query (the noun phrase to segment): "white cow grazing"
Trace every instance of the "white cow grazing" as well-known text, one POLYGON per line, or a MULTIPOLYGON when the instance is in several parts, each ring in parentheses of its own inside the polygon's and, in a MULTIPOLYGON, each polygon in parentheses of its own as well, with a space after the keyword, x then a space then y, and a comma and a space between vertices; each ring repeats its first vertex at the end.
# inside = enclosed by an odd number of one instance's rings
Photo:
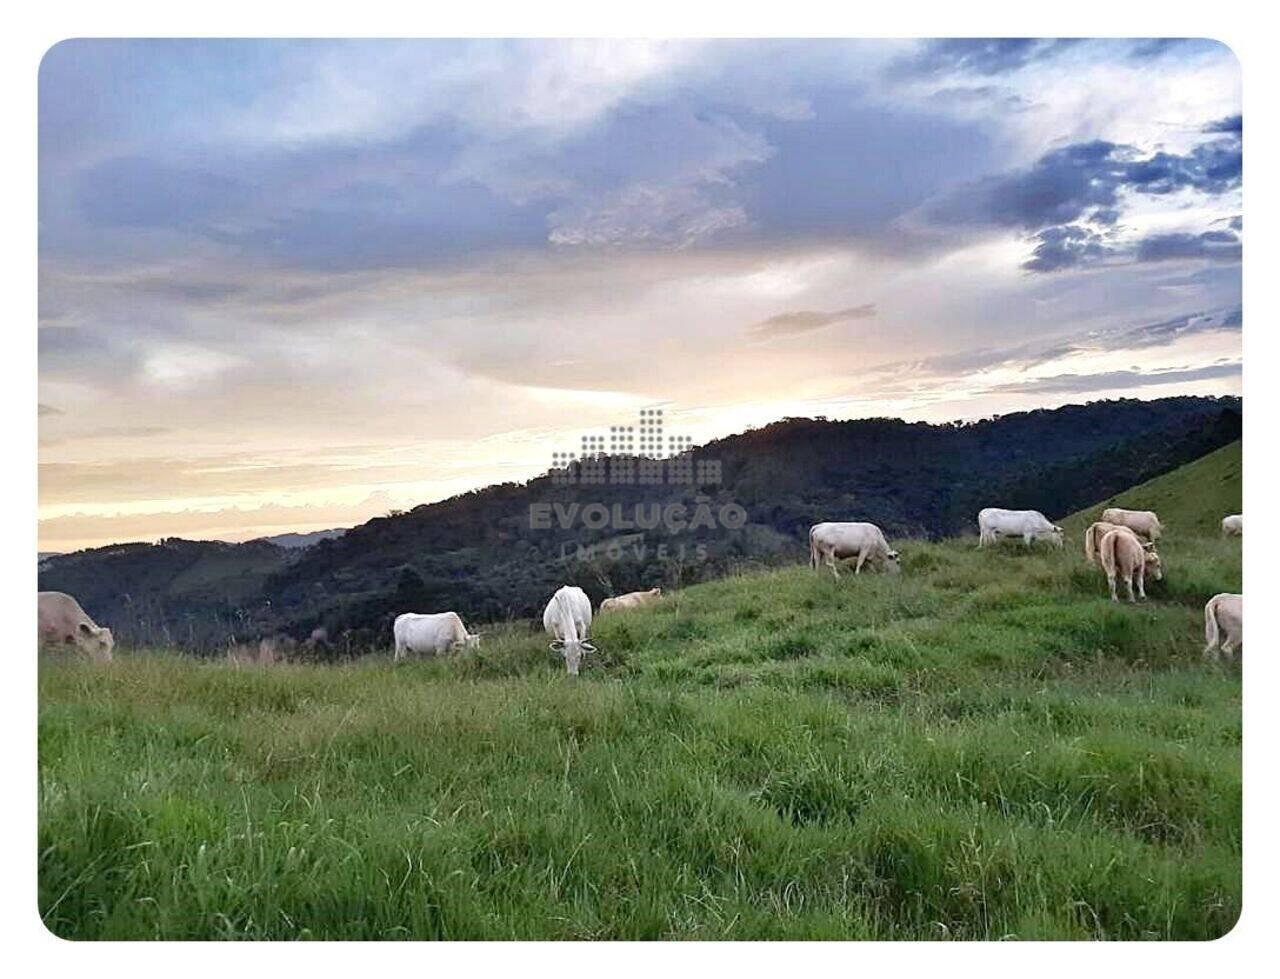
POLYGON ((545 609, 543 620, 545 630, 554 638, 549 647, 563 652, 567 670, 570 675, 578 675, 583 652, 595 652, 595 647, 589 642, 592 613, 590 600, 582 589, 576 586, 564 585, 554 594, 545 609))
POLYGON ((1021 537, 1028 548, 1034 540, 1046 539, 1052 541, 1059 548, 1063 547, 1063 530, 1049 521, 1041 512, 1034 510, 1011 510, 989 507, 981 510, 978 515, 979 535, 979 547, 989 544, 994 544, 1002 537, 1021 537))
POLYGON ((1224 536, 1242 536, 1243 532, 1242 513, 1225 517, 1222 521, 1222 532, 1224 536))
POLYGON ((1109 508, 1104 510, 1099 519, 1103 521, 1127 527, 1148 540, 1154 542, 1159 539, 1163 530, 1157 515, 1152 511, 1129 510, 1122 508, 1109 508))
POLYGON ((38 592, 38 643, 73 645, 79 650, 99 662, 112 662, 114 641, 110 628, 98 627, 74 598, 67 594, 55 591, 38 592))
POLYGON ((894 573, 901 572, 899 552, 890 548, 881 529, 874 524, 865 522, 824 522, 812 526, 809 532, 811 567, 817 571, 821 563, 831 568, 834 577, 838 578, 837 561, 856 557, 855 574, 859 574, 864 564, 868 561, 882 570, 894 573))
POLYGON ((1100 543, 1099 558, 1109 584, 1111 599, 1117 602, 1117 577, 1124 579, 1130 603, 1136 601, 1134 584, 1136 579, 1138 596, 1145 600, 1145 575, 1150 572, 1154 580, 1161 580, 1163 576, 1161 560, 1154 549, 1154 544, 1142 542, 1133 531, 1126 527, 1120 527, 1104 535, 1100 543))
POLYGON ((662 593, 660 586, 644 591, 628 593, 623 595, 604 599, 599 610, 602 614, 607 611, 617 611, 636 608, 656 603, 660 598, 662 593))
POLYGON ((1215 660, 1219 659, 1217 651, 1218 647, 1231 660, 1236 649, 1242 648, 1242 594, 1220 593, 1211 598, 1206 604, 1204 610, 1206 645, 1204 652, 1206 657, 1212 653, 1215 660))
POLYGON ((479 646, 480 635, 468 633, 460 617, 455 611, 427 614, 403 613, 394 620, 393 631, 395 646, 394 660, 399 661, 407 653, 436 655, 479 646))

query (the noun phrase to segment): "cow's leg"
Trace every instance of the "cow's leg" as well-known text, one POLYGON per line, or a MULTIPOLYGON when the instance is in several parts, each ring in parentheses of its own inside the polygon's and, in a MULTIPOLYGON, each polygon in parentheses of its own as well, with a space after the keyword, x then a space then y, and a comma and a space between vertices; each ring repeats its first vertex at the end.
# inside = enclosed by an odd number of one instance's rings
POLYGON ((1128 599, 1130 603, 1135 602, 1135 596, 1133 578, 1133 572, 1128 572, 1125 577, 1125 581, 1128 595, 1128 599))
POLYGON ((405 647, 398 637, 395 642, 395 649, 393 661, 399 661, 403 658, 405 647))
POLYGON ((1114 571, 1108 571, 1107 575, 1111 600, 1114 601, 1118 601, 1117 590, 1116 576, 1114 571))
POLYGON ((855 574, 860 574, 861 569, 869 553, 867 549, 864 548, 859 551, 855 567, 855 574))
POLYGON ((834 549, 829 549, 825 551, 825 562, 830 568, 835 579, 839 577, 834 549))
POLYGON ((1028 533, 1024 533, 1023 538, 1024 542, 1024 546, 1029 549, 1032 545, 1034 538, 1032 534, 1028 533))
POLYGON ((1137 570, 1137 582, 1138 594, 1141 599, 1145 601, 1147 597, 1145 593, 1145 565, 1137 570))
POLYGON ((1228 662, 1232 662, 1234 659, 1234 653, 1235 649, 1229 636, 1228 638, 1222 642, 1221 647, 1222 651, 1225 655, 1228 662))

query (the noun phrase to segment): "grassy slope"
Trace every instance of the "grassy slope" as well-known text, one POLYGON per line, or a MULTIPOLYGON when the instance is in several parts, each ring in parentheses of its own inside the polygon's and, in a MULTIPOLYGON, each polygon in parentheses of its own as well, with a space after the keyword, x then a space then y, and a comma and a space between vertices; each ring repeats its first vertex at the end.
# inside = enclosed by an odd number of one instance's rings
MULTIPOLYGON (((457 661, 237 670, 160 654, 121 656, 110 670, 47 660, 41 669, 40 909, 49 927, 64 937, 601 938, 1217 937, 1233 925, 1240 903, 1240 677, 1199 660, 1200 605, 1211 592, 1239 588, 1239 541, 1188 537, 1183 527, 1212 528, 1239 478, 1238 453, 1226 450, 1164 480, 1197 494, 1214 485, 1206 514, 1164 506, 1174 530, 1162 549, 1170 575, 1144 607, 1114 606, 1074 545, 1064 552, 976 551, 970 543, 904 544, 905 574, 831 580, 801 567, 723 580, 678 592, 659 607, 598 620, 599 654, 576 683, 563 676, 541 638, 522 625, 493 631, 481 652, 457 661)), ((1134 504, 1165 499, 1160 480, 1134 490, 1134 504)))
POLYGON ((1080 532, 1108 506, 1155 510, 1170 534, 1213 536, 1220 533, 1222 516, 1242 512, 1242 446, 1238 440, 1166 475, 1141 484, 1074 515, 1064 525, 1080 532))

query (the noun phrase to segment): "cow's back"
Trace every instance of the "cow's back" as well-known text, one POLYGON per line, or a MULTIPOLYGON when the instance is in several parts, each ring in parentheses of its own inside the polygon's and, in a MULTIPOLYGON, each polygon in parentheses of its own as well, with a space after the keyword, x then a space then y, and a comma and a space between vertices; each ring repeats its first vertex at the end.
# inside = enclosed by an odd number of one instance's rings
POLYGON ((72 640, 81 622, 92 622, 76 599, 66 593, 55 591, 38 592, 38 622, 39 638, 43 641, 62 642, 72 640))
POLYGON ((811 539, 825 549, 834 549, 837 557, 849 554, 856 554, 864 548, 880 546, 884 551, 888 551, 887 541, 883 533, 877 525, 866 522, 826 522, 815 525, 810 532, 811 539))

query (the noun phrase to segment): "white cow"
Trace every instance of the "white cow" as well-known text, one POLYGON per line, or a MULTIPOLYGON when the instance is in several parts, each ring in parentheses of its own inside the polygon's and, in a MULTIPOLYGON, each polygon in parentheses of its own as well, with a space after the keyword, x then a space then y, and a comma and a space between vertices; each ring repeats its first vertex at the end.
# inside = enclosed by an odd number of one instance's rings
POLYGON ((662 593, 660 586, 645 591, 633 592, 619 596, 603 599, 599 610, 602 614, 607 611, 618 611, 646 606, 656 603, 660 598, 662 593))
POLYGON ((863 566, 868 560, 882 570, 894 573, 901 572, 899 552, 890 548, 881 529, 874 524, 865 522, 824 522, 812 526, 809 533, 811 567, 816 571, 822 563, 831 569, 834 577, 838 578, 837 561, 856 557, 855 574, 859 574, 863 566))
POLYGON ((1101 521, 1127 527, 1149 541, 1154 542, 1159 539, 1163 530, 1157 515, 1152 511, 1140 511, 1114 507, 1105 509, 1100 516, 1101 521))
POLYGON ((1034 540, 1046 539, 1051 540, 1057 548, 1063 547, 1063 530, 1049 521, 1041 512, 1034 510, 1012 510, 990 507, 981 510, 978 515, 979 535, 979 547, 995 543, 1002 537, 1021 537, 1028 548, 1034 540))
POLYGON ((469 633, 456 611, 429 614, 403 613, 394 620, 393 631, 395 645, 394 660, 399 661, 407 653, 436 655, 447 652, 454 652, 464 648, 478 648, 481 635, 469 633))
POLYGON ((83 609, 75 598, 65 593, 54 591, 38 592, 38 643, 72 645, 98 662, 111 662, 114 640, 110 629, 98 626, 83 609))
POLYGON ((1235 650, 1242 647, 1242 594, 1220 593, 1211 598, 1206 604, 1204 610, 1206 645, 1204 652, 1206 657, 1212 653, 1215 660, 1219 659, 1217 651, 1218 646, 1228 659, 1233 659, 1235 650))
POLYGON ((578 675, 583 652, 595 652, 595 647, 589 642, 592 613, 590 600, 582 589, 576 586, 564 585, 554 594, 545 609, 543 619, 545 631, 553 637, 550 647, 563 653, 567 670, 570 675, 578 675))
POLYGON ((1242 514, 1225 516, 1222 521, 1222 532, 1224 536, 1242 536, 1243 532, 1242 514))

